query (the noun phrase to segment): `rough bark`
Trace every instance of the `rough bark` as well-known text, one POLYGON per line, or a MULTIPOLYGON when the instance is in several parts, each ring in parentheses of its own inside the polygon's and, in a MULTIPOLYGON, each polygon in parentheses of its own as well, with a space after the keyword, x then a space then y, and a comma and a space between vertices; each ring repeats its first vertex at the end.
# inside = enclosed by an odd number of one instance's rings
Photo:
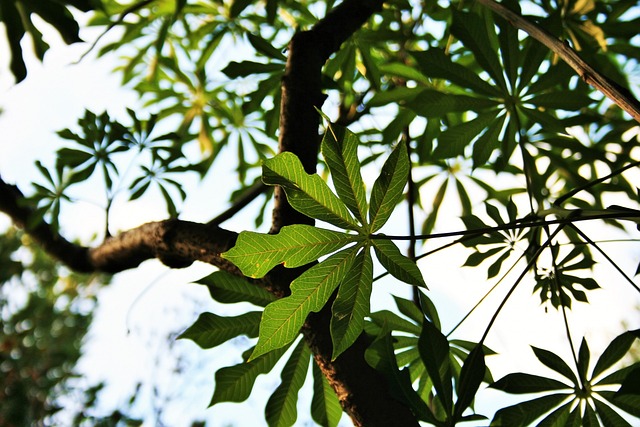
MULTIPOLYGON (((294 152, 300 159, 307 173, 314 173, 316 169, 319 136, 318 131, 320 117, 316 109, 320 108, 325 98, 322 92, 321 77, 322 67, 331 54, 337 51, 343 43, 369 19, 373 13, 381 9, 383 1, 347 0, 342 3, 310 30, 297 33, 289 44, 289 54, 282 86, 279 150, 294 152)), ((302 331, 318 365, 336 392, 343 407, 356 426, 407 426, 418 425, 416 418, 409 409, 391 396, 385 378, 366 363, 364 353, 368 345, 366 335, 361 335, 354 345, 339 356, 335 361, 331 361, 332 346, 329 328, 331 316, 331 299, 320 313, 310 315, 302 331)), ((298 223, 314 223, 310 219, 294 210, 288 205, 283 191, 278 188, 275 192, 275 205, 271 233, 277 233, 282 226, 298 223)))

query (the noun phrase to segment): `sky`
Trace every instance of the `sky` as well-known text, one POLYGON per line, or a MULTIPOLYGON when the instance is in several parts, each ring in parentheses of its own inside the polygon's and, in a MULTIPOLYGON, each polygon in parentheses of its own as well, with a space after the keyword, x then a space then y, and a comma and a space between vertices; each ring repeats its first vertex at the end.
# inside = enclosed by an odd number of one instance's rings
MULTIPOLYGON (((203 351, 190 341, 178 341, 171 350, 191 361, 184 366, 167 356, 168 336, 188 327, 201 311, 209 310, 223 315, 228 308, 210 301, 206 290, 192 282, 214 270, 200 263, 186 270, 171 271, 152 260, 135 270, 116 275, 114 283, 100 292, 98 310, 80 367, 88 382, 109 379, 110 383, 102 397, 104 409, 125 403, 138 380, 148 380, 169 396, 179 388, 181 399, 168 406, 164 421, 170 426, 182 426, 184 414, 199 408, 197 416, 207 417, 213 427, 231 425, 241 412, 243 421, 235 425, 264 426, 263 411, 269 393, 277 384, 278 376, 260 377, 257 391, 246 404, 225 404, 206 410, 213 388, 213 373, 217 368, 240 361, 240 351, 231 344, 218 351, 203 351), (183 373, 171 372, 182 367, 183 373)), ((125 107, 140 108, 136 95, 120 86, 118 75, 111 72, 117 62, 112 58, 95 59, 92 53, 77 65, 77 61, 86 51, 88 44, 64 46, 51 34, 52 48, 42 65, 32 58, 27 61, 29 73, 28 79, 16 86, 7 70, 7 46, 0 44, 0 120, 0 172, 5 181, 17 183, 24 191, 37 174, 32 162, 37 159, 51 165, 60 142, 54 131, 73 126, 86 108, 98 113, 107 110, 116 117, 125 117, 125 107)), ((516 368, 534 373, 537 364, 529 345, 556 350, 566 359, 570 358, 560 313, 551 309, 545 313, 530 285, 522 285, 515 292, 490 333, 487 344, 501 354, 488 360, 496 379, 516 368)), ((588 338, 593 356, 600 353, 612 335, 621 334, 623 321, 635 328, 640 322, 638 294, 620 279, 605 262, 599 260, 595 276, 607 278, 599 283, 604 287, 593 294, 590 305, 576 304, 569 315, 576 347, 583 335, 588 338)), ((460 267, 470 252, 458 248, 431 256, 419 262, 430 290, 429 297, 446 308, 440 312, 446 329, 452 327, 496 281, 483 280, 474 269, 460 267)), ((210 190, 231 170, 224 170, 224 165, 234 163, 221 161, 221 170, 203 182, 193 183, 185 208, 185 219, 206 220, 214 205, 222 212, 225 200, 212 198, 210 190)), ((162 200, 154 199, 124 203, 114 208, 113 227, 125 229, 153 220, 162 219, 162 200)), ((87 238, 101 223, 100 207, 80 201, 70 209, 61 225, 73 237, 87 238)), ((513 276, 498 287, 494 295, 458 330, 461 337, 478 341, 494 309, 513 282, 513 276)), ((372 310, 392 308, 389 292, 409 298, 410 288, 391 279, 376 283, 372 310)), ((638 243, 626 243, 614 258, 632 275, 640 258, 638 243)), ((503 405, 513 400, 493 390, 479 395, 478 407, 503 405)), ((252 227, 251 215, 244 215, 226 226, 237 231, 252 227)), ((154 397, 147 391, 141 397, 140 411, 152 413, 154 397)), ((585 226, 591 235, 611 238, 617 232, 606 229, 585 226)), ((453 218, 441 225, 443 229, 461 229, 461 222, 453 218)), ((306 392, 299 405, 299 414, 304 415, 311 398, 306 392)), ((388 229, 387 234, 405 234, 405 229, 388 229)), ((87 41, 96 36, 95 31, 82 34, 87 41)), ((427 250, 442 242, 427 242, 427 250)), ((308 417, 296 425, 307 425, 308 417)), ((7 222, 0 217, 0 227, 7 222)))

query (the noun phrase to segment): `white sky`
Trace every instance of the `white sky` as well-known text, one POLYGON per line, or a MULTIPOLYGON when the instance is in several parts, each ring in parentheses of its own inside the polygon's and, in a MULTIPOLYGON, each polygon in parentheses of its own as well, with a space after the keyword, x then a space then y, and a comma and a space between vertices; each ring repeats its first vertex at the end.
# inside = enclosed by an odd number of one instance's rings
MULTIPOLYGON (((125 402, 138 379, 150 379, 166 390, 174 390, 184 384, 196 384, 181 389, 182 402, 170 405, 165 422, 173 426, 185 425, 182 417, 200 407, 212 426, 237 425, 255 426, 264 425, 263 412, 269 390, 276 386, 278 375, 259 379, 258 388, 262 389, 245 404, 225 404, 206 410, 213 388, 213 373, 217 368, 240 361, 240 351, 228 346, 222 351, 201 351, 190 341, 177 342, 178 353, 189 353, 194 365, 183 375, 170 375, 171 365, 167 366, 165 334, 187 327, 200 311, 209 310, 223 315, 226 308, 211 302, 205 289, 188 283, 212 271, 209 266, 198 265, 185 271, 169 271, 155 262, 147 262, 137 270, 117 275, 113 284, 100 293, 100 305, 85 358, 80 365, 90 379, 108 379, 113 382, 104 393, 105 406, 125 402), (154 362, 159 356, 161 365, 154 369, 154 362)), ((73 64, 86 50, 87 45, 54 46, 46 56, 44 65, 28 60, 29 78, 15 87, 8 73, 7 47, 0 44, 0 107, 5 110, 0 116, 0 172, 6 181, 17 183, 24 191, 37 173, 32 161, 39 159, 50 166, 60 142, 54 131, 73 126, 86 108, 98 113, 106 109, 115 116, 125 117, 125 107, 137 107, 135 94, 119 87, 119 77, 109 71, 116 65, 112 59, 86 60, 77 66, 73 64)), ((544 373, 529 349, 530 345, 558 351, 566 360, 570 360, 560 313, 552 309, 545 314, 536 295, 531 295, 532 283, 528 281, 520 286, 499 318, 486 343, 501 354, 488 359, 496 379, 513 370, 544 373)), ((622 321, 636 329, 640 323, 638 295, 597 255, 596 275, 603 289, 590 293, 591 305, 575 304, 570 319, 575 346, 586 334, 594 361, 611 337, 622 332, 622 321)), ((447 330, 496 282, 483 280, 486 273, 460 267, 468 255, 467 251, 457 249, 443 252, 418 262, 430 288, 430 297, 442 306, 441 315, 447 330)), ((210 192, 224 175, 223 170, 207 181, 193 186, 196 195, 189 197, 185 211, 189 219, 206 219, 211 215, 210 206, 221 212, 224 200, 212 200, 210 192)), ((115 214, 116 227, 123 229, 162 217, 162 201, 151 200, 124 205, 115 214)), ((494 309, 513 281, 507 280, 489 301, 462 326, 458 337, 478 341, 494 309)), ((75 234, 79 223, 87 226, 79 235, 85 237, 99 228, 102 220, 99 209, 80 203, 70 211, 63 226, 67 232, 75 234)), ((408 297, 409 288, 395 281, 387 280, 373 285, 378 295, 373 302, 373 310, 393 307, 391 299, 383 294, 389 291, 408 297)), ((640 256, 638 243, 623 243, 613 256, 629 274, 633 274, 640 256)), ((489 391, 479 395, 476 407, 504 405, 514 400, 501 393, 489 391)), ((298 425, 307 425, 308 392, 301 400, 298 425)), ((252 227, 251 215, 233 223, 236 230, 252 227)), ((611 238, 616 231, 595 229, 592 233, 611 238)), ((448 230, 461 228, 461 222, 454 219, 446 223, 448 230)), ((405 234, 404 225, 398 230, 388 230, 389 234, 405 234)), ((428 249, 438 246, 441 242, 428 242, 428 249)), ((142 396, 147 403, 153 400, 151 396, 142 396)))

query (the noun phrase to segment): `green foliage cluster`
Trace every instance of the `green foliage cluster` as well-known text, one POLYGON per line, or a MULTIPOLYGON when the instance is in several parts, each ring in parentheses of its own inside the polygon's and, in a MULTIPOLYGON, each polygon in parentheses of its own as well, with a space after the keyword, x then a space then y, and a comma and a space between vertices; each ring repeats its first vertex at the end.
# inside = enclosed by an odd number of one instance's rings
MULTIPOLYGON (((78 424, 87 418, 83 411, 94 406, 95 396, 101 385, 85 391, 73 382, 77 375, 75 365, 82 354, 81 345, 92 319, 92 308, 96 303, 95 296, 99 287, 107 283, 107 277, 80 275, 66 271, 49 257, 26 235, 11 228, 0 237, 0 316, 2 328, 0 336, 0 425, 7 427, 33 425, 55 419, 55 415, 62 409, 65 398, 78 399, 78 409, 76 420, 78 424)), ((67 412, 66 416, 74 415, 67 412)))
MULTIPOLYGON (((220 152, 235 149, 237 185, 229 195, 231 204, 242 199, 257 181, 283 188, 293 209, 321 222, 320 226, 290 225, 273 235, 243 230, 233 248, 222 255, 250 279, 264 278, 277 266, 307 269, 290 284, 291 294, 279 299, 242 278, 221 270, 201 279, 215 301, 225 304, 251 303, 255 308, 234 317, 205 312, 181 335, 208 349, 243 335, 258 341, 243 353, 243 363, 217 370, 211 404, 246 401, 258 376, 270 372, 282 358, 281 382, 266 403, 265 418, 269 426, 288 426, 296 423, 298 395, 312 367, 313 388, 310 415, 319 425, 337 426, 343 409, 299 332, 309 314, 331 305, 330 337, 335 361, 364 333, 370 342, 365 361, 384 375, 395 398, 407 405, 420 421, 442 427, 475 420, 497 426, 546 425, 630 425, 639 419, 638 361, 616 366, 638 339, 638 329, 625 332, 610 342, 592 368, 587 340, 575 351, 567 313, 576 303, 587 303, 603 285, 592 274, 596 261, 607 263, 621 275, 608 286, 630 286, 640 292, 633 279, 582 229, 581 221, 597 221, 630 233, 624 220, 638 221, 638 192, 632 174, 638 166, 639 126, 550 51, 477 3, 391 0, 329 58, 322 70, 323 88, 329 98, 321 146, 324 162, 320 174, 307 174, 296 154, 285 152, 276 155, 282 80, 285 72, 286 44, 296 32, 311 29, 338 2, 277 0, 146 0, 126 4, 103 0, 92 16, 90 25, 121 29, 120 38, 99 48, 100 55, 120 54, 123 83, 139 93, 145 107, 156 113, 143 120, 130 110, 128 124, 89 111, 79 121, 80 131, 64 130, 58 134, 68 145, 58 151, 54 167, 37 164, 46 183, 37 183, 28 203, 56 228, 63 203, 73 200, 68 189, 99 176, 105 188, 106 234, 110 207, 119 193, 136 200, 155 185, 165 200, 169 217, 179 218, 185 173, 215 174, 220 152), (546 308, 562 312, 572 366, 552 351, 534 348, 537 359, 563 380, 516 372, 494 381, 484 358, 495 353, 484 344, 497 317, 517 287, 529 286, 546 308), (416 260, 458 244, 469 249, 464 265, 481 271, 488 281, 514 280, 478 342, 453 338, 440 324, 438 302, 432 300, 416 260), (413 287, 414 301, 395 296, 396 310, 371 311, 370 298, 376 281, 374 255, 384 272, 413 287), (509 394, 544 393, 529 400, 498 410, 489 421, 474 404, 483 383, 509 394), (410 229, 406 237, 381 234, 384 225, 405 208, 410 229), (465 229, 440 233, 443 215, 460 217, 465 229), (361 171, 373 165, 381 166, 368 191, 361 171), (408 239, 414 252, 405 257, 393 240, 408 239), (231 48, 247 52, 246 60, 224 59, 231 48), (426 247, 441 238, 456 238, 435 249, 426 247), (186 155, 197 148, 201 157, 186 155)), ((631 0, 506 1, 502 4, 565 42, 598 70, 612 79, 623 94, 639 93, 637 85, 628 78, 640 63, 637 4, 631 0)), ((68 5, 87 11, 94 3, 42 1, 52 9, 33 9, 28 2, 0 0, 12 50, 12 70, 18 81, 24 77, 20 37, 29 31, 41 58, 46 48, 28 16, 34 12, 58 29, 68 42, 77 41, 77 31, 69 24, 68 5), (21 26, 11 17, 22 13, 21 26)), ((0 274, 22 274, 21 266, 9 260, 0 274)), ((267 200, 255 219, 261 224, 267 200)))

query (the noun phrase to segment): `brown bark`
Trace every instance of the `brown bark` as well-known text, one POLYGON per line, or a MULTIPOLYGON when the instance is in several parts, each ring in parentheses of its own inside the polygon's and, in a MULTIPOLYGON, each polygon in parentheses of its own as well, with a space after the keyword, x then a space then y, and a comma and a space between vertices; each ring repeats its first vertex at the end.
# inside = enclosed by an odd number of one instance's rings
MULTIPOLYGON (((293 152, 300 159, 307 173, 314 173, 316 169, 319 136, 318 131, 320 117, 316 109, 320 109, 325 97, 322 92, 321 79, 322 67, 331 54, 338 50, 343 42, 362 26, 374 12, 382 8, 383 1, 346 0, 315 25, 311 30, 297 33, 289 44, 289 55, 282 86, 279 150, 293 152)), ((312 313, 307 320, 302 332, 314 355, 315 360, 337 394, 342 406, 356 426, 417 426, 418 422, 410 409, 391 396, 385 378, 366 363, 364 353, 368 345, 366 335, 361 335, 354 345, 348 349, 332 362, 332 345, 329 327, 331 316, 331 300, 319 313, 312 313)), ((288 204, 282 189, 277 188, 271 233, 277 233, 282 226, 299 223, 314 223, 311 219, 293 210, 288 204)))

